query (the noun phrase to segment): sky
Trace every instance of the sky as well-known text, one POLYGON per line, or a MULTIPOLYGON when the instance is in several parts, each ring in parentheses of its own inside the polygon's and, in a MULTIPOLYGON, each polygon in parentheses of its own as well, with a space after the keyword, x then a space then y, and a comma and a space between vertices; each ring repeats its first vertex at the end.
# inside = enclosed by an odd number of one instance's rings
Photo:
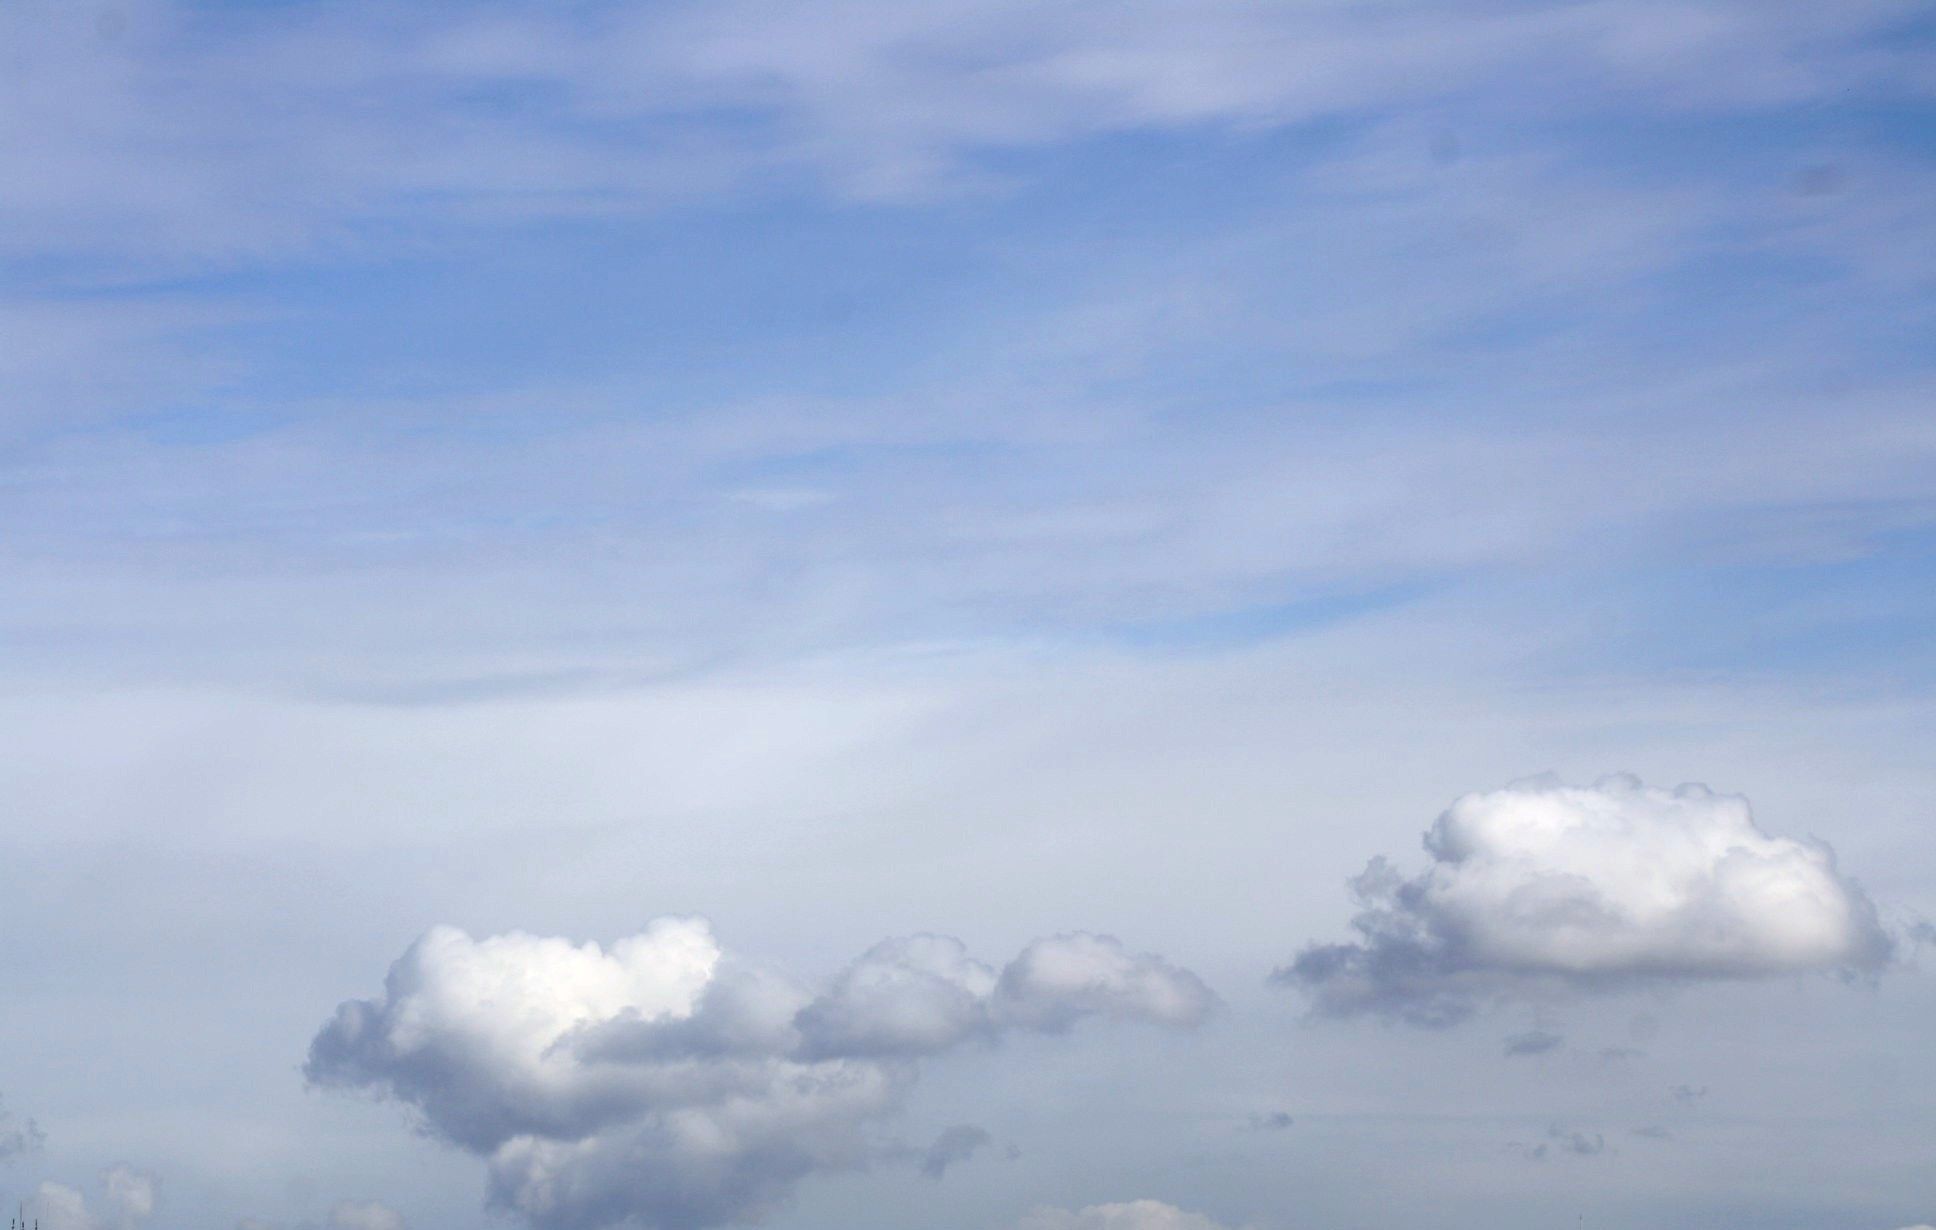
POLYGON ((14 0, 0 6, 0 821, 7 1011, 0 1015, 0 1195, 50 1230, 1386 1230, 1390 1229, 1930 1230, 1936 1204, 1936 366, 1936 11, 1896 0, 1280 0, 674 2, 14 0))

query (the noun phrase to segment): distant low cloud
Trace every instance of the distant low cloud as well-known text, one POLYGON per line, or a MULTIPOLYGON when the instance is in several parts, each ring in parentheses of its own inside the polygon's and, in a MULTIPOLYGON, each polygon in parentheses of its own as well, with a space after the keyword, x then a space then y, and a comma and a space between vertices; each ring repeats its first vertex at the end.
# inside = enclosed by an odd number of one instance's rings
POLYGON ((45 1141, 45 1134, 31 1117, 20 1123, 0 1103, 0 1163, 20 1155, 40 1149, 45 1141))
POLYGON ((1565 1154, 1578 1157, 1593 1157, 1605 1152, 1607 1145, 1602 1133, 1568 1129, 1555 1125, 1547 1129, 1544 1139, 1534 1144, 1515 1142, 1509 1147, 1533 1160, 1544 1160, 1550 1156, 1565 1154))
POLYGON ((396 1211, 378 1202, 368 1201, 363 1202, 345 1201, 337 1204, 332 1208, 328 1224, 331 1230, 406 1230, 406 1220, 396 1211))
POLYGON ((1223 1226, 1207 1217, 1152 1200, 1090 1206, 1077 1210, 1046 1208, 1034 1210, 1018 1223, 1015 1230, 1226 1230, 1223 1226))
POLYGON ((1555 1032, 1541 1029, 1535 1029, 1508 1036, 1504 1041, 1504 1054, 1510 1057, 1533 1056, 1548 1053, 1561 1047, 1564 1043, 1564 1036, 1555 1032))
MULTIPOLYGON (((1077 933, 1036 941, 1000 971, 972 959, 958 940, 926 934, 877 944, 817 994, 788 977, 730 959, 701 919, 663 919, 609 947, 515 933, 478 940, 447 926, 429 931, 392 966, 379 998, 345 1002, 313 1041, 305 1074, 316 1086, 378 1090, 418 1109, 429 1132, 488 1159, 490 1203, 548 1230, 584 1230, 623 1222, 679 1230, 750 1220, 781 1203, 803 1177, 897 1154, 876 1140, 871 1129, 901 1106, 923 1058, 1016 1031, 1058 1033, 1091 1016, 1189 1027, 1208 1017, 1218 1002, 1201 980, 1151 954, 1132 953, 1112 938, 1077 933)), ((943 1135, 918 1163, 935 1176, 988 1142, 979 1129, 965 1127, 943 1135)))
POLYGON ((969 1160, 978 1152, 992 1143, 992 1137, 985 1129, 972 1125, 955 1125, 944 1130, 923 1154, 920 1165, 921 1173, 930 1178, 940 1180, 950 1166, 969 1160))
POLYGON ((41 1183, 27 1203, 26 1216, 45 1230, 135 1230, 150 1218, 155 1210, 158 1184, 154 1176, 122 1164, 101 1172, 99 1198, 91 1202, 79 1190, 57 1183, 41 1183))
POLYGON ((1582 788, 1544 778, 1460 798, 1425 835, 1428 869, 1408 878, 1381 856, 1351 883, 1362 909, 1353 920, 1356 941, 1308 947, 1273 980, 1309 991, 1319 1012, 1332 1015, 1377 1014, 1425 1025, 1445 1025, 1469 1015, 1480 1002, 1526 990, 1533 983, 1585 986, 1740 978, 1817 971, 1872 971, 1886 964, 1893 948, 1868 897, 1840 873, 1826 845, 1769 835, 1756 826, 1746 800, 1691 784, 1667 791, 1619 775, 1582 788))
MULTIPOLYGON (((399 1212, 375 1201, 340 1201, 332 1206, 327 1220, 323 1225, 326 1230, 407 1230, 407 1222, 399 1212)), ((283 1230, 279 1224, 251 1217, 242 1219, 237 1225, 236 1230, 283 1230)), ((298 1225, 297 1230, 318 1230, 315 1222, 306 1220, 298 1225)))

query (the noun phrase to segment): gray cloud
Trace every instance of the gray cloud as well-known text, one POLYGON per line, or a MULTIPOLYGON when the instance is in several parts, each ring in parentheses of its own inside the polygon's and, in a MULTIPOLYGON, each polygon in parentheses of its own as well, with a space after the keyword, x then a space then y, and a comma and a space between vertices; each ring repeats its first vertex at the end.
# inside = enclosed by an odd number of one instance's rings
POLYGON ((827 991, 800 1011, 797 1020, 806 1053, 818 1056, 859 1055, 880 1057, 930 1054, 975 1038, 990 1038, 997 1032, 995 993, 1000 981, 994 969, 970 958, 961 942, 942 936, 924 935, 883 941, 846 968, 827 991))
POLYGON ((1563 1129, 1556 1126, 1548 1129, 1548 1138, 1557 1150, 1577 1156, 1594 1156, 1604 1151, 1606 1147, 1604 1137, 1599 1133, 1592 1133, 1563 1129))
POLYGON ((45 1143, 45 1134, 31 1117, 17 1124, 11 1114, 0 1102, 0 1161, 6 1161, 22 1154, 39 1150, 45 1143))
MULTIPOLYGON (((735 961, 721 950, 703 920, 663 919, 607 948, 515 933, 477 940, 449 927, 428 932, 391 967, 381 998, 345 1002, 313 1042, 305 1072, 315 1086, 373 1089, 416 1108, 427 1131, 488 1160, 490 1203, 550 1230, 578 1230, 626 1221, 678 1230, 752 1219, 783 1201, 804 1176, 894 1155, 872 1130, 902 1105, 922 1058, 1015 1029, 1054 1034, 1091 1015, 1184 1027, 1200 1023, 1217 1000, 1196 976, 1102 936, 1072 934, 1036 941, 998 974, 949 937, 917 936, 877 944, 816 995, 792 979, 735 961)), ((936 1176, 988 1143, 979 1128, 945 1131, 919 1162, 936 1176)))
POLYGON ((1548 1053, 1564 1045, 1564 1035, 1543 1029, 1535 1029, 1508 1036, 1504 1041, 1504 1053, 1508 1056, 1530 1056, 1548 1053))
POLYGON ((921 1158, 920 1169, 922 1174, 933 1179, 941 1179, 949 1167, 972 1158, 975 1154, 992 1143, 992 1137, 986 1130, 974 1125, 953 1125, 944 1130, 928 1148, 921 1158))
MULTIPOLYGON (((327 1220, 320 1224, 308 1219, 297 1223, 295 1230, 406 1230, 407 1222, 399 1212, 377 1201, 337 1201, 331 1208, 327 1220)), ((236 1230, 282 1230, 278 1224, 258 1218, 248 1217, 237 1223, 236 1230)))
POLYGON ((1432 1027, 1456 1022, 1487 1000, 1522 993, 1536 984, 1576 987, 1750 977, 1814 971, 1875 971, 1887 962, 1893 949, 1867 896, 1840 873, 1826 845, 1767 835, 1756 826, 1745 800, 1693 784, 1663 791, 1622 775, 1577 788, 1546 778, 1460 798, 1424 837, 1431 866, 1408 879, 1381 856, 1350 884, 1360 904, 1353 943, 1312 945, 1274 975, 1274 981, 1309 991, 1319 1012, 1332 1015, 1374 1013, 1432 1027))
POLYGON ((1536 1161, 1542 1161, 1551 1156, 1562 1154, 1581 1157, 1595 1156, 1605 1151, 1606 1143, 1602 1133, 1573 1130, 1554 1125, 1548 1128, 1542 1141, 1530 1145, 1520 1142, 1512 1142, 1508 1148, 1536 1161))

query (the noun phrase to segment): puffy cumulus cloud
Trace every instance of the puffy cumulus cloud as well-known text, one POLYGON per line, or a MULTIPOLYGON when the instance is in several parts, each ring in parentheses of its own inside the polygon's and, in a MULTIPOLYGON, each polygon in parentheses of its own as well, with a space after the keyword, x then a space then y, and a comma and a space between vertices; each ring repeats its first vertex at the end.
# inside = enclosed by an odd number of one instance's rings
POLYGON ((806 1052, 818 1055, 920 1055, 944 1049, 972 1037, 991 1037, 997 1029, 995 993, 1000 981, 994 969, 969 957, 961 942, 942 936, 927 935, 882 941, 846 968, 824 994, 806 1006, 797 1018, 806 1052))
POLYGON ((156 1203, 158 1181, 153 1176, 122 1164, 101 1172, 101 1198, 91 1204, 80 1191, 57 1183, 45 1182, 39 1185, 25 1209, 29 1220, 38 1222, 43 1230, 133 1230, 152 1216, 156 1203))
POLYGON ((1000 1023, 1058 1032, 1089 1016, 1114 1016, 1184 1027, 1199 1025, 1215 1008, 1218 1000, 1196 976, 1148 953, 1132 954, 1111 937, 1076 932, 1033 942, 1003 971, 994 1004, 1000 1023))
POLYGON ((1076 933, 1034 941, 1000 972, 970 958, 958 940, 929 935, 883 941, 846 969, 831 988, 798 1016, 809 1052, 824 1055, 918 1055, 944 1049, 971 1038, 990 1038, 1011 1027, 1058 1033, 1086 1017, 1108 1016, 1185 1026, 1201 1023, 1218 1002, 1200 979, 1152 954, 1133 954, 1112 937, 1076 933))
POLYGON ((1050 1208, 1037 1209, 1025 1216, 1016 1226, 1016 1230, 1226 1230, 1220 1224, 1202 1215, 1186 1211, 1151 1199, 1130 1202, 1089 1206, 1075 1211, 1050 1208))
POLYGON ((1665 791, 1619 775, 1582 788, 1543 778, 1460 798, 1424 837, 1431 865, 1409 879, 1380 857, 1351 883, 1362 908, 1353 921, 1357 941, 1308 947, 1274 979, 1310 990, 1320 1011, 1337 1015, 1373 1011, 1423 1024, 1447 1024, 1470 1013, 1476 1002, 1542 980, 1581 985, 1652 979, 1742 978, 1795 972, 1877 970, 1893 948, 1867 896, 1840 873, 1827 846, 1767 834, 1757 827, 1746 800, 1692 784, 1665 791))
POLYGON ((427 1131, 487 1159, 490 1203, 549 1230, 578 1230, 623 1222, 679 1230, 753 1219, 782 1201, 807 1174, 880 1160, 913 1159, 937 1175, 987 1142, 977 1128, 946 1136, 925 1153, 879 1140, 880 1123, 901 1107, 923 1057, 1018 1030, 1056 1033, 1089 1016, 1193 1026, 1215 1009, 1216 997, 1193 974, 1105 937, 1074 933, 1037 941, 999 971, 972 958, 958 940, 930 935, 884 941, 859 957, 818 993, 789 977, 729 957, 701 919, 662 919, 609 947, 515 933, 478 940, 450 927, 431 930, 392 964, 380 997, 344 1003, 312 1042, 305 1074, 316 1086, 375 1090, 416 1108, 427 1131))

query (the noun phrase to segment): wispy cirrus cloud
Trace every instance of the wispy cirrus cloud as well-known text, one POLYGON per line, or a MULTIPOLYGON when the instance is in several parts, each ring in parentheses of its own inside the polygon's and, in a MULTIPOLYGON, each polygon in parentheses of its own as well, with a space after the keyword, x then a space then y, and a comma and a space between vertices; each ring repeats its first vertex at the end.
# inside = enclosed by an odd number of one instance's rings
POLYGON ((976 184, 991 174, 989 154, 1142 130, 1253 130, 1381 109, 1454 103, 1496 108, 1532 93, 1582 111, 1599 101, 1671 111, 1764 108, 1863 89, 1913 89, 1924 79, 1915 47, 1886 37, 1909 9, 1883 0, 1822 7, 1711 1, 1696 6, 1488 3, 1453 12, 1433 6, 1179 4, 1169 0, 1040 7, 993 0, 910 6, 855 0, 799 12, 758 4, 464 8, 352 6, 316 13, 210 13, 152 0, 98 13, 47 3, 11 5, 2 20, 14 101, 0 121, 0 151, 41 173, 12 180, 0 209, 15 243, 40 248, 114 250, 143 259, 234 258, 332 243, 357 224, 410 218, 428 201, 477 219, 609 212, 799 177, 850 198, 918 199, 976 184))

